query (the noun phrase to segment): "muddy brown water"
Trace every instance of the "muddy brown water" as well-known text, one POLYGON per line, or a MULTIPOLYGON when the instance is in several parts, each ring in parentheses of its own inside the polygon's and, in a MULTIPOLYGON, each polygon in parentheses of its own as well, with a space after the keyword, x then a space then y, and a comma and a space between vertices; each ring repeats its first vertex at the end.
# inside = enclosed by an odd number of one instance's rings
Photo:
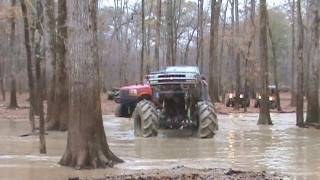
POLYGON ((313 129, 301 129, 295 127, 295 114, 272 114, 273 126, 257 126, 256 123, 258 118, 258 114, 233 114, 229 115, 219 115, 219 130, 213 139, 198 139, 190 136, 189 131, 161 131, 157 137, 151 138, 136 138, 133 134, 133 124, 131 119, 117 118, 111 115, 104 116, 104 122, 109 144, 113 152, 125 160, 125 163, 116 165, 113 169, 84 170, 78 171, 70 168, 62 167, 57 164, 65 148, 66 142, 66 133, 56 132, 51 132, 46 136, 48 155, 38 155, 38 136, 20 137, 18 136, 29 131, 28 121, 24 119, 6 120, 0 120, 0 179, 22 179, 26 180, 37 179, 65 179, 69 177, 79 176, 84 178, 99 177, 144 169, 164 169, 183 165, 192 168, 230 168, 248 171, 263 171, 288 175, 295 179, 320 179, 320 131, 313 129))

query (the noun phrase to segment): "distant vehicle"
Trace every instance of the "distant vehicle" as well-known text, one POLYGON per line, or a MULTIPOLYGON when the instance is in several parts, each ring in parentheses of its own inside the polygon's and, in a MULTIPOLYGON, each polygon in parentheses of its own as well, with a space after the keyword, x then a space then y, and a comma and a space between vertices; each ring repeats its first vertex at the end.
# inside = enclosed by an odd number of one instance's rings
POLYGON ((108 96, 108 100, 114 100, 119 94, 119 92, 120 88, 114 88, 116 87, 112 88, 111 90, 107 91, 108 96))
POLYGON ((115 98, 115 102, 120 104, 119 105, 116 110, 116 116, 121 117, 130 117, 132 114, 135 108, 137 103, 142 100, 147 99, 145 100, 150 100, 152 96, 152 90, 150 86, 148 85, 131 85, 129 86, 121 87, 119 91, 119 95, 115 98))
MULTIPOLYGON (((277 104, 276 91, 276 86, 274 85, 270 85, 268 87, 269 95, 268 102, 269 104, 269 108, 273 109, 277 108, 277 104)), ((254 107, 257 108, 261 107, 260 106, 260 105, 262 98, 260 94, 258 94, 254 107)))
MULTIPOLYGON (((229 107, 234 107, 236 102, 235 103, 236 99, 236 93, 234 91, 230 91, 227 95, 226 106, 229 107)), ((239 98, 239 104, 241 108, 248 107, 250 106, 250 98, 243 93, 240 93, 239 98)))
POLYGON ((133 114, 134 124, 134 132, 136 136, 149 137, 157 135, 158 129, 179 129, 190 128, 196 130, 195 132, 199 138, 210 138, 214 136, 216 130, 218 130, 218 126, 217 117, 214 110, 214 107, 209 98, 207 84, 204 77, 200 73, 198 67, 194 66, 169 66, 157 72, 150 73, 147 77, 147 81, 148 81, 152 90, 152 98, 140 101, 137 105, 133 114))

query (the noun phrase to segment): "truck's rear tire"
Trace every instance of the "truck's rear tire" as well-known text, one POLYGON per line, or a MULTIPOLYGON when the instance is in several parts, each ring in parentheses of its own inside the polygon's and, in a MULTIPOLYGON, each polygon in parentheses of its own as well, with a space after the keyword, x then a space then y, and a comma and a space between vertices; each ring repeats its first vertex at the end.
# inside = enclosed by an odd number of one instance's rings
POLYGON ((141 100, 136 106, 136 107, 133 113, 134 125, 134 132, 135 136, 141 137, 149 137, 156 136, 159 122, 158 121, 158 116, 157 111, 153 103, 147 100, 141 100))
POLYGON ((198 113, 198 137, 203 138, 212 138, 217 130, 218 130, 218 122, 216 114, 213 107, 212 103, 203 101, 201 101, 197 103, 198 113))

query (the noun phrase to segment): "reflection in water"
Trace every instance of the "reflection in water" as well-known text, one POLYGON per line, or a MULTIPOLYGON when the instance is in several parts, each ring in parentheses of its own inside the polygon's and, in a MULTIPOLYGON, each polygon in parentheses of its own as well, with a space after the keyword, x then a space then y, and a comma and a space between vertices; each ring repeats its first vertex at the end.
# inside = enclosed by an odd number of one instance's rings
POLYGON ((230 159, 232 166, 235 162, 235 151, 234 147, 235 141, 235 133, 232 129, 230 132, 229 130, 228 137, 229 147, 228 152, 229 150, 228 156, 229 161, 230 159))
POLYGON ((38 137, 17 137, 29 131, 28 121, 14 120, 10 121, 4 120, 0 122, 0 179, 36 179, 59 179, 67 176, 100 177, 111 173, 127 171, 135 169, 169 168, 174 166, 181 165, 197 168, 209 168, 215 167, 230 168, 246 170, 274 172, 291 175, 294 179, 320 179, 320 136, 320 130, 295 128, 295 114, 272 114, 273 126, 257 126, 256 123, 258 118, 258 114, 232 114, 230 115, 219 115, 219 130, 213 139, 199 139, 189 136, 191 132, 183 131, 161 131, 158 137, 150 138, 135 138, 133 134, 133 124, 131 119, 119 118, 112 116, 104 116, 104 123, 109 145, 114 152, 127 162, 118 165, 113 169, 88 171, 76 171, 69 168, 60 167, 57 163, 64 151, 66 142, 66 133, 54 132, 49 132, 47 139, 48 154, 43 156, 38 155, 38 137))

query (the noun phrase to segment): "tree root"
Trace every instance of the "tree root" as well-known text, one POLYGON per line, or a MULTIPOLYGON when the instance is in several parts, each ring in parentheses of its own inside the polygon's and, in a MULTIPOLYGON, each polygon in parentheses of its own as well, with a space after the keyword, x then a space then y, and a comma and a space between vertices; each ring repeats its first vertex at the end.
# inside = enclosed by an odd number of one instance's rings
POLYGON ((78 170, 85 169, 91 169, 102 168, 113 167, 114 164, 117 163, 123 162, 124 161, 118 158, 116 159, 117 161, 111 160, 116 156, 109 158, 104 154, 102 150, 94 151, 96 152, 91 152, 87 150, 80 150, 82 151, 78 151, 74 156, 70 151, 66 152, 62 158, 59 163, 60 165, 72 167, 78 170))

